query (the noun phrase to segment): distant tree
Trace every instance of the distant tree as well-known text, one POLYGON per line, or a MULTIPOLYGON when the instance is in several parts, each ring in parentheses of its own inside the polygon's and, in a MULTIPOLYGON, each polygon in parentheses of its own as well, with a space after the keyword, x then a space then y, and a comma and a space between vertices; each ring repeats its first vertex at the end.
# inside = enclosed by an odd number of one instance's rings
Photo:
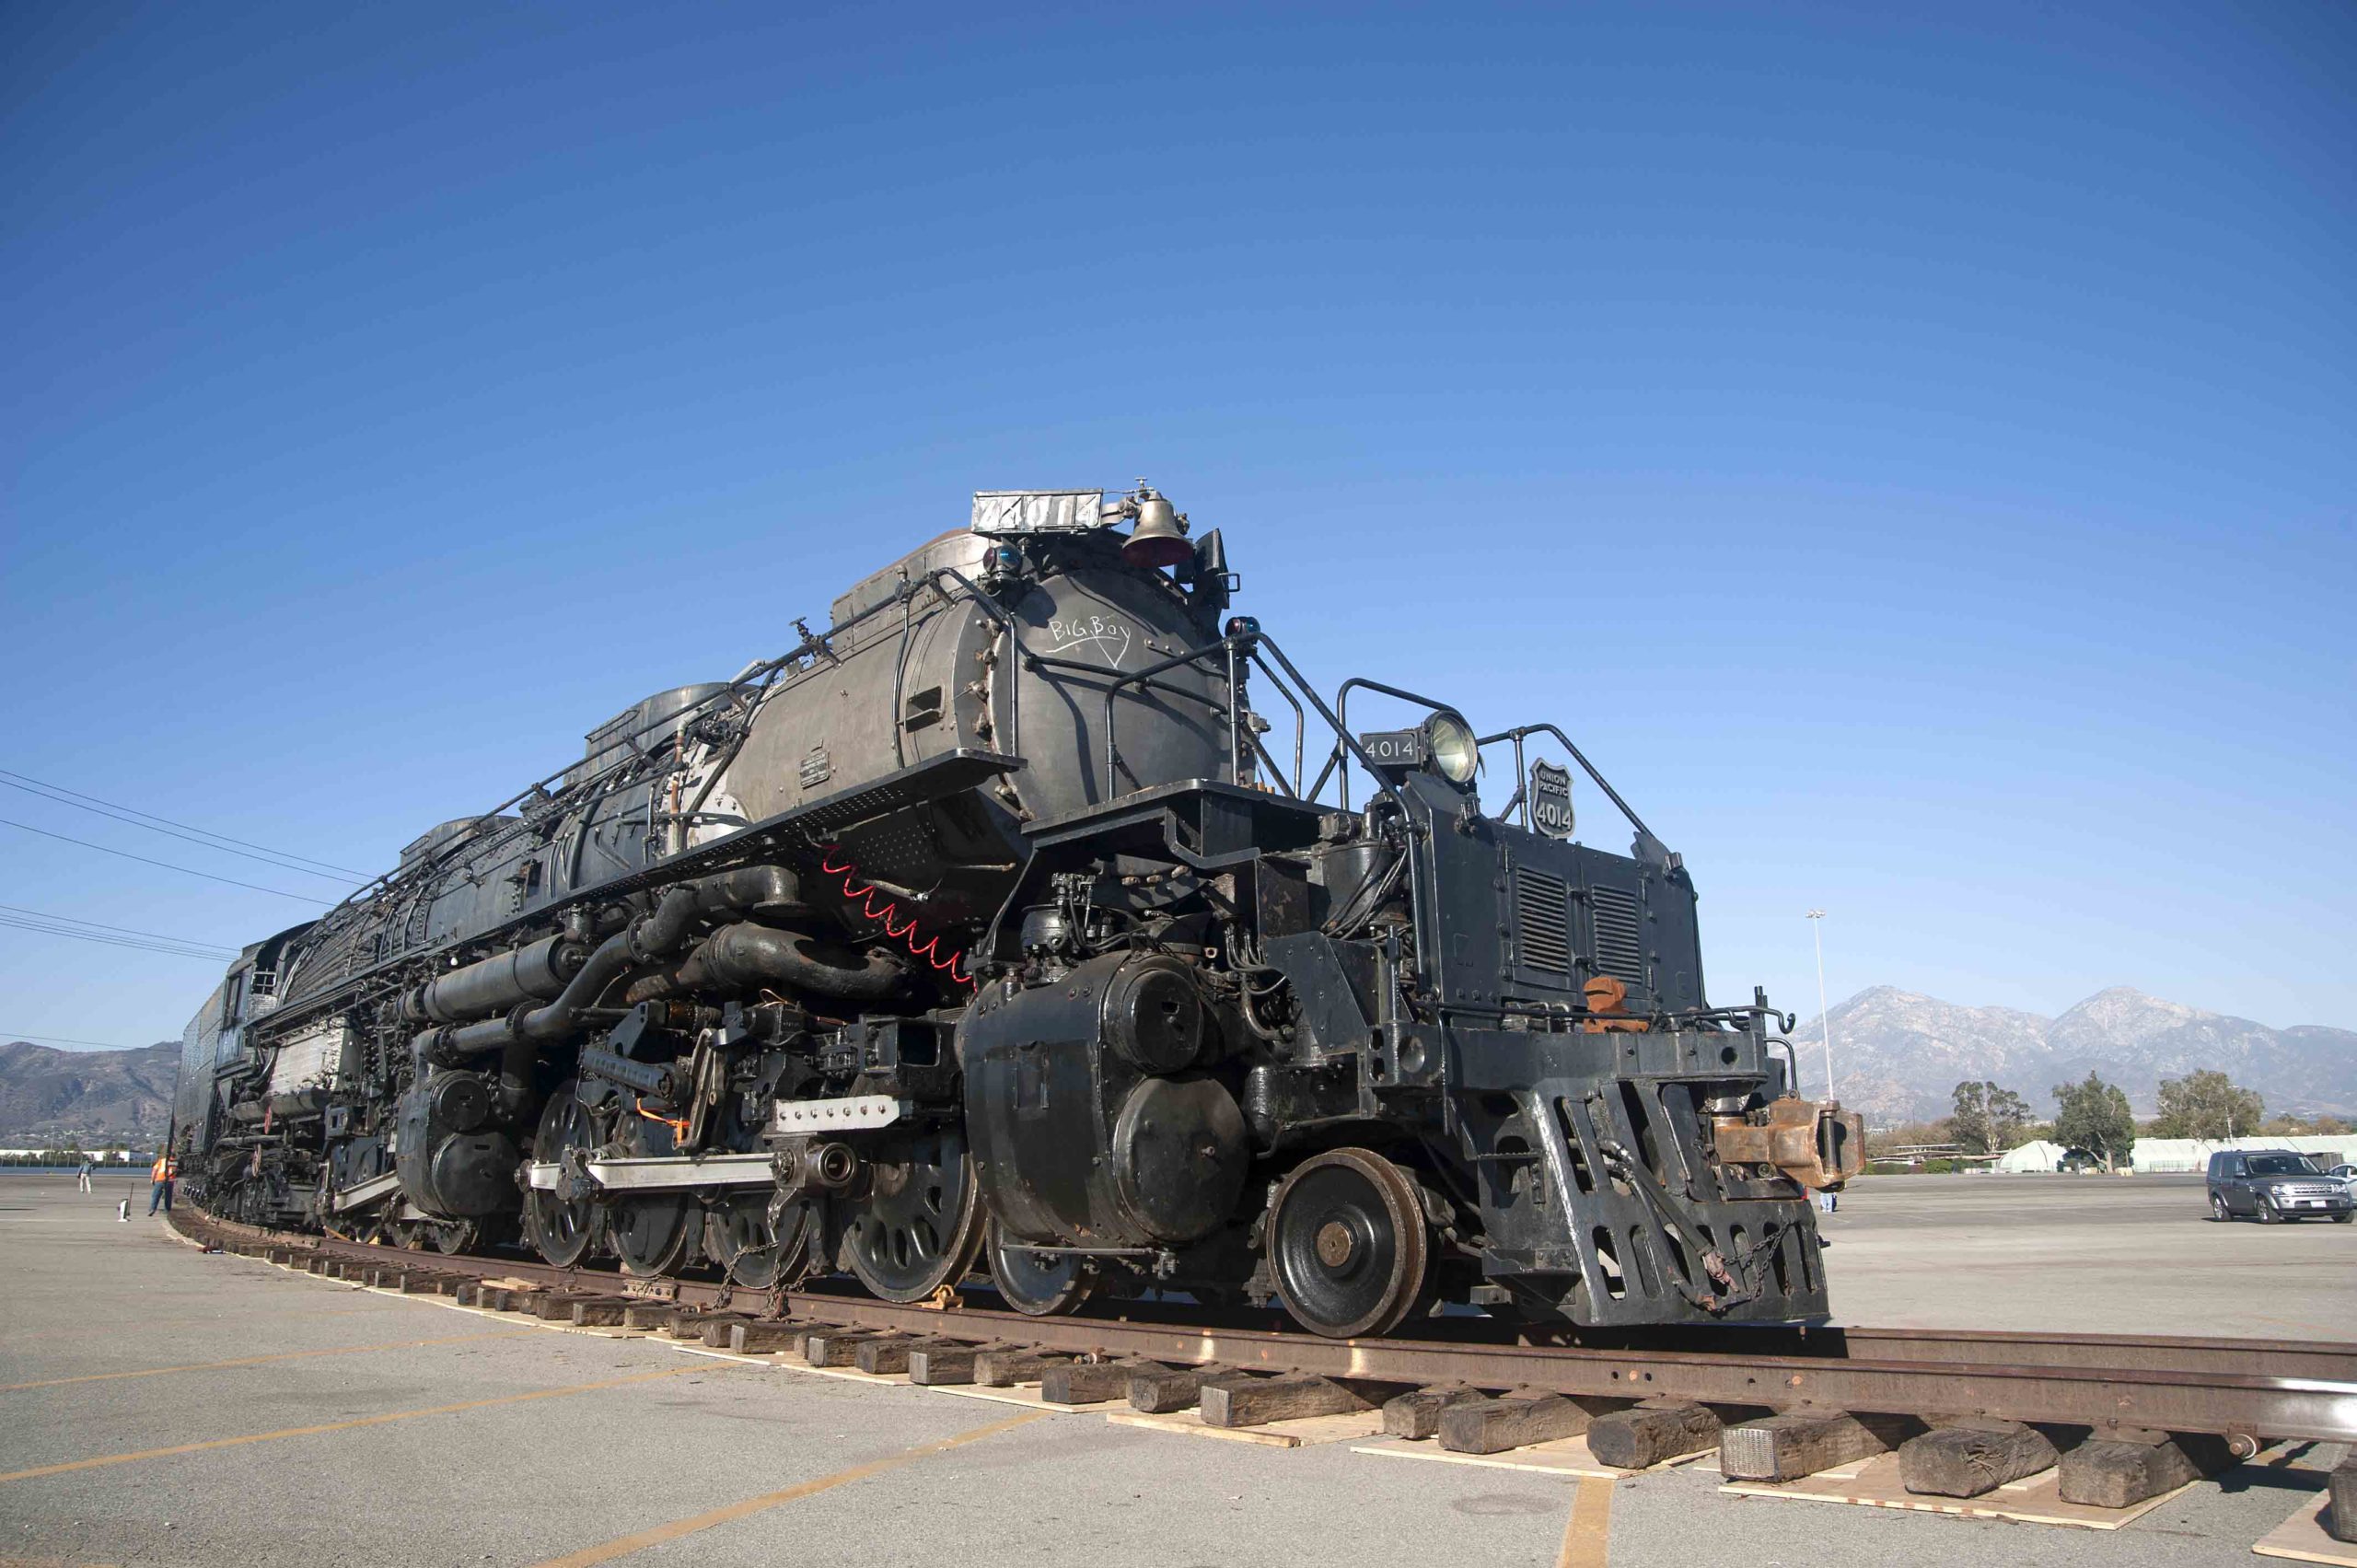
POLYGON ((2224 1073, 2199 1070, 2181 1079, 2165 1080, 2159 1086, 2159 1113, 2151 1125, 2154 1136, 2168 1138, 2222 1139, 2256 1134, 2264 1123, 2264 1103, 2259 1094, 2233 1084, 2224 1073))
POLYGON ((2347 1134, 2350 1129, 2341 1119, 2328 1115, 2305 1120, 2296 1116, 2286 1114, 2269 1119, 2258 1131, 2270 1136, 2335 1136, 2347 1134))
POLYGON ((2053 1127, 2053 1140, 2068 1148, 2085 1152, 2099 1160, 2107 1173, 2116 1169, 2118 1162, 2131 1153, 2137 1129, 2122 1089, 2104 1082, 2092 1071, 2083 1083, 2055 1086, 2051 1091, 2059 1106, 2053 1127))
POLYGON ((2030 1108, 2017 1094, 1987 1081, 1958 1083, 1952 1092, 1953 1111, 1949 1120, 1952 1140, 1968 1151, 1993 1155, 2014 1146, 2017 1133, 2031 1119, 2030 1108))
POLYGON ((1867 1151, 1870 1157, 1887 1156, 1892 1149, 1940 1144, 1950 1142, 1945 1122, 1910 1121, 1892 1127, 1869 1131, 1867 1137, 1867 1151))

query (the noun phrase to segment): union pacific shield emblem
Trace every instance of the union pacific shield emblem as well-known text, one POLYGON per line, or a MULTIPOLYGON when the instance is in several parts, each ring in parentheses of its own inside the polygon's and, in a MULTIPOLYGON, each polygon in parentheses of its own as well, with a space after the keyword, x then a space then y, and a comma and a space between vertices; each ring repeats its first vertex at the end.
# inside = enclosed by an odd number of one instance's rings
POLYGON ((1540 761, 1533 765, 1529 778, 1530 823, 1540 833, 1558 839, 1568 839, 1573 830, 1574 817, 1571 791, 1572 779, 1569 770, 1540 761))

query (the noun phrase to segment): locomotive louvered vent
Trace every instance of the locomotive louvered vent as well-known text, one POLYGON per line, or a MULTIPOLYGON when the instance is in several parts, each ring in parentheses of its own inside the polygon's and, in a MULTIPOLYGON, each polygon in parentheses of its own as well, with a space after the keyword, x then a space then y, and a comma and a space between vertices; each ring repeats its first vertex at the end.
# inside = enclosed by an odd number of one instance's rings
POLYGON ((1515 910, 1520 962, 1527 967, 1568 973, 1571 951, 1568 889, 1561 878, 1519 866, 1515 871, 1515 910))
POLYGON ((1594 961, 1597 971, 1641 986, 1644 981, 1639 908, 1634 897, 1623 889, 1597 886, 1590 889, 1595 941, 1594 961))

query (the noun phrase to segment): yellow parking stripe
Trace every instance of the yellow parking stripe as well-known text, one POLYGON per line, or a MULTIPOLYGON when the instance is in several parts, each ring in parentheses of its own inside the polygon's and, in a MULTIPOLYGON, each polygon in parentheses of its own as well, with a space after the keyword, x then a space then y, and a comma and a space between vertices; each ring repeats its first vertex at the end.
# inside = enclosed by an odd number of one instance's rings
POLYGON ((646 1529, 537 1564, 533 1568, 587 1568, 788 1503, 905 1466, 915 1461, 1009 1431, 1054 1412, 1041 1411, 981 1427, 823 1477, 646 1529))
POLYGON ((197 1364, 95 1374, 1 1385, 1 1393, 92 1382, 248 1366, 297 1359, 459 1342, 530 1333, 530 1329, 496 1331, 284 1353, 197 1364))
POLYGON ((596 1391, 670 1377, 723 1369, 711 1365, 697 1365, 633 1375, 620 1378, 318 1424, 83 1459, 0 1474, 0 1483, 274 1440, 343 1431, 432 1415, 447 1414, 596 1391))
POLYGON ((1609 1525, 1613 1488, 1617 1482, 1606 1478, 1590 1477, 1581 1479, 1559 1551, 1556 1568, 1605 1568, 1608 1562, 1609 1525))

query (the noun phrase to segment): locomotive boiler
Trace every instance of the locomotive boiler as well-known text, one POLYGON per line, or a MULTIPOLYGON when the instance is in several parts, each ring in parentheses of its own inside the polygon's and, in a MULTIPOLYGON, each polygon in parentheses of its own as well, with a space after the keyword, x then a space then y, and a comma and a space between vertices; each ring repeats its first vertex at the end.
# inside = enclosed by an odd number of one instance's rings
POLYGON ((1252 617, 1234 615, 1226 547, 1143 483, 1134 492, 982 492, 966 526, 857 584, 784 656, 647 698, 588 734, 583 758, 486 813, 441 824, 407 847, 397 867, 322 917, 249 947, 187 1030, 175 1121, 199 1201, 227 1217, 458 1250, 520 1245, 562 1266, 610 1257, 633 1276, 714 1269, 751 1291, 838 1272, 896 1302, 941 1296, 979 1273, 1014 1308, 1039 1315, 1151 1290, 1281 1307, 1322 1335, 1384 1334, 1446 1309, 1587 1325, 1812 1318, 1827 1309, 1809 1190, 1840 1185, 1863 1153, 1856 1118, 1802 1098, 1765 997, 1725 1007, 1706 1001, 1690 876, 1557 728, 1533 724, 1479 738, 1452 705, 1362 678, 1323 696, 1252 617), (1629 854, 1574 840, 1573 767, 1630 822, 1629 854), (1422 715, 1411 728, 1353 732, 1352 698, 1422 715), (1512 763, 1505 801, 1483 807, 1484 759, 1512 763))

